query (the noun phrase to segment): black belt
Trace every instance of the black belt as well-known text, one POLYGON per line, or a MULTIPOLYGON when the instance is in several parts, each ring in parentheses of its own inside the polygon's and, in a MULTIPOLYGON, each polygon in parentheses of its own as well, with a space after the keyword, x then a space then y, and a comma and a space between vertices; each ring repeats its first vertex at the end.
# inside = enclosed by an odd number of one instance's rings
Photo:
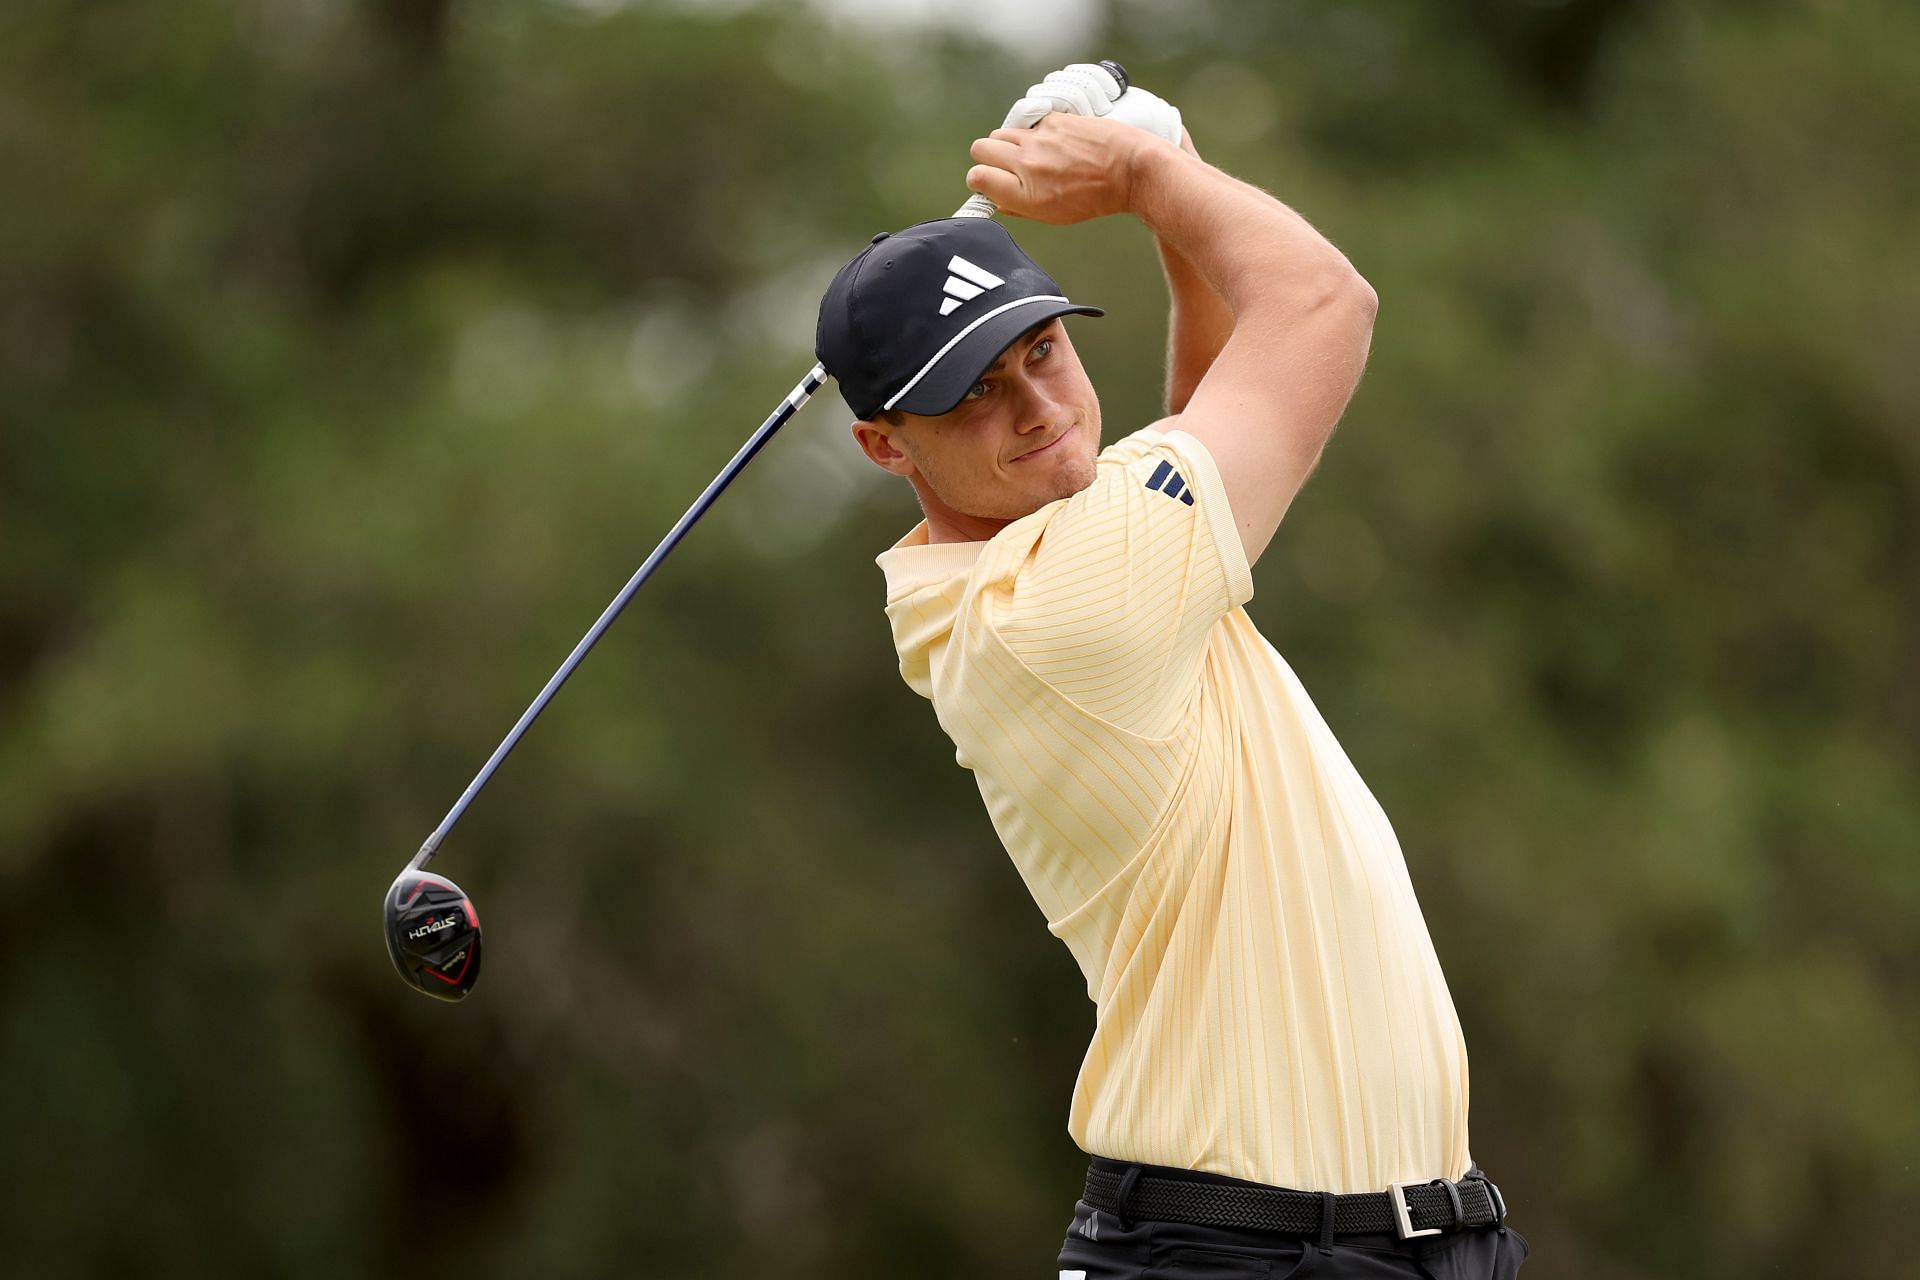
POLYGON ((1497 1187, 1475 1166, 1459 1181, 1395 1182, 1384 1192, 1338 1194, 1292 1190, 1191 1171, 1118 1162, 1095 1157, 1088 1174, 1083 1198, 1090 1206, 1129 1219, 1135 1218, 1312 1236, 1390 1233, 1404 1239, 1502 1223, 1507 1208, 1497 1187), (1332 1214, 1332 1233, 1323 1232, 1328 1209, 1332 1214))

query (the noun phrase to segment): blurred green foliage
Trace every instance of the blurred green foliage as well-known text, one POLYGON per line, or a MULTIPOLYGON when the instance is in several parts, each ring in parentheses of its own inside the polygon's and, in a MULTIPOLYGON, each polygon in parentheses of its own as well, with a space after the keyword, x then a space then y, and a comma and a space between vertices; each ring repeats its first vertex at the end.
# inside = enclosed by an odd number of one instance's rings
MULTIPOLYGON (((1541 1275, 1579 1278, 1905 1275, 1920 1129, 1920 581, 1920 13, 1911 4, 1081 0, 1033 37, 1005 3, 877 21, 884 4, 9 0, 0 33, 0 1271, 30 1276, 414 1274, 436 1254, 472 1276, 990 1276, 1046 1273, 1078 1186, 1064 1106, 1091 1021, 1071 959, 1046 936, 928 709, 897 681, 872 557, 917 518, 907 492, 859 461, 830 390, 782 434, 659 575, 467 817, 436 864, 473 891, 490 930, 488 977, 459 1010, 419 1000, 391 977, 375 924, 384 887, 632 567, 808 364, 816 294, 867 236, 956 206, 967 143, 1052 62, 1111 55, 1182 107, 1201 151, 1305 211, 1371 278, 1384 301, 1368 381, 1258 574, 1254 616, 1295 665, 1397 824, 1472 1050, 1474 1156, 1504 1185, 1541 1275)), ((1112 310, 1075 330, 1116 436, 1157 416, 1164 299, 1146 234, 1122 223, 1015 230, 1072 291, 1112 310)))

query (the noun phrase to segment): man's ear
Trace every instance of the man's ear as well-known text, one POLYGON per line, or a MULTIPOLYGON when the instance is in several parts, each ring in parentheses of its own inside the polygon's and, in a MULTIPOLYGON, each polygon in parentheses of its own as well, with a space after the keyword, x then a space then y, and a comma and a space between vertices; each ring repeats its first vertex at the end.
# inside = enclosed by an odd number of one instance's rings
POLYGON ((874 464, 895 475, 910 476, 915 470, 913 462, 894 442, 886 426, 867 420, 855 420, 851 425, 851 432, 865 454, 874 464))

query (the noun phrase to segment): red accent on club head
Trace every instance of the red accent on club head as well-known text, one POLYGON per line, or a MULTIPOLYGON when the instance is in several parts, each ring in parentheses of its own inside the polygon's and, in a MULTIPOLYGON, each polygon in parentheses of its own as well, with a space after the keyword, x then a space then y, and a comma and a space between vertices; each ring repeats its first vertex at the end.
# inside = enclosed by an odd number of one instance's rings
POLYGON ((425 969, 424 972, 451 985, 458 985, 471 963, 476 949, 470 946, 467 950, 465 960, 459 974, 449 978, 435 969, 425 969))
POLYGON ((476 913, 469 899, 462 898, 462 905, 468 917, 470 923, 473 928, 478 930, 480 926, 476 913))
POLYGON ((450 882, 436 876, 426 873, 418 873, 412 892, 408 894, 403 905, 410 905, 423 889, 429 885, 446 890, 453 891, 454 887, 450 882))

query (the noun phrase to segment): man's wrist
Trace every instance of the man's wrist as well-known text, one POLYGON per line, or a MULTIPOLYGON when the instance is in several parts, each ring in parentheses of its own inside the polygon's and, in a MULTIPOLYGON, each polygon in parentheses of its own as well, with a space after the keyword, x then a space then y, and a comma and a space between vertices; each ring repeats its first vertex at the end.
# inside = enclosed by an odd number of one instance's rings
POLYGON ((1177 193, 1183 185, 1190 191, 1196 177, 1211 167, 1203 158, 1154 138, 1145 142, 1133 156, 1127 189, 1127 212, 1136 217, 1158 236, 1165 238, 1168 226, 1181 220, 1181 202, 1177 193))
POLYGON ((1164 190, 1178 165, 1197 161, 1197 156, 1184 153, 1178 148, 1157 140, 1145 140, 1136 148, 1130 158, 1126 210, 1152 226, 1152 212, 1159 207, 1164 190))

